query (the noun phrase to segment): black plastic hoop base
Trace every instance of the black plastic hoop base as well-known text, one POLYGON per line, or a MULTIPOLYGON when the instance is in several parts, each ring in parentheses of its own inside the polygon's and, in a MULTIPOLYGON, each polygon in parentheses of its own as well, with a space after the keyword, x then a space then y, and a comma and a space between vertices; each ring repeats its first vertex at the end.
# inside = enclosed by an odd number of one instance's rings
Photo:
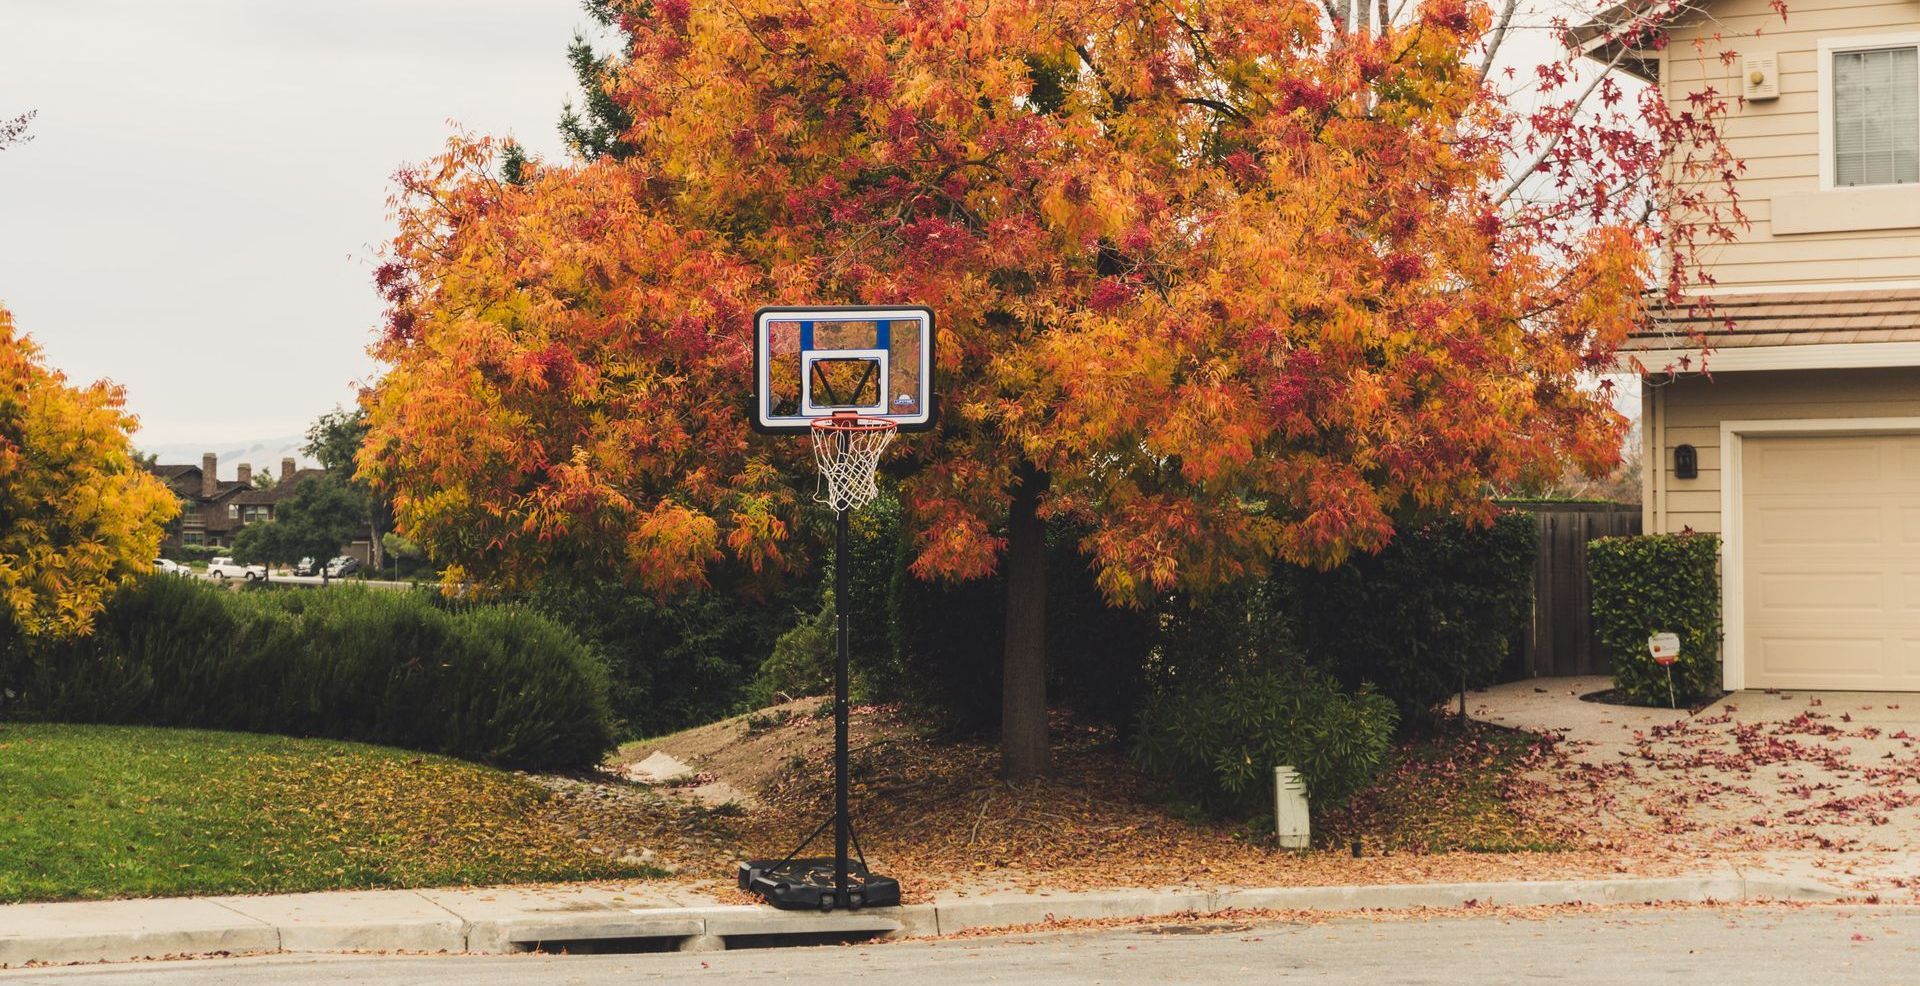
POLYGON ((845 901, 841 900, 834 884, 835 859, 827 858, 743 861, 738 868, 738 886, 779 909, 825 911, 899 906, 900 886, 893 878, 869 873, 864 864, 848 861, 849 885, 845 901))

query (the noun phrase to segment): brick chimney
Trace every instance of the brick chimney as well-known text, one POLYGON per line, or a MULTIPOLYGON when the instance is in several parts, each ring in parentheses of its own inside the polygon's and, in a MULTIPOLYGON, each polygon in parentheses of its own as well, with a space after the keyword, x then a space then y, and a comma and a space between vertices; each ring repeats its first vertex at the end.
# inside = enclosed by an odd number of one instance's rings
POLYGON ((251 486, 252 482, 252 469, 250 463, 242 463, 237 468, 237 480, 244 486, 251 486))
POLYGON ((218 465, 217 455, 212 452, 203 453, 202 464, 201 495, 210 498, 218 494, 217 464, 218 465))
POLYGON ((291 457, 283 457, 280 464, 280 483, 286 483, 292 480, 295 469, 295 459, 291 457))

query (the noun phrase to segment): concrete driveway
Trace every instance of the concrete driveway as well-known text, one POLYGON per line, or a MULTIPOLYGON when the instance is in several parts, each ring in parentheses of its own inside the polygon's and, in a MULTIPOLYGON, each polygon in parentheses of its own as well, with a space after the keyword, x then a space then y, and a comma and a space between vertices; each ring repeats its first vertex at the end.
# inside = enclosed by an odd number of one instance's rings
POLYGON ((1468 713, 1481 721, 1564 738, 1532 778, 1536 808, 1566 819, 1591 841, 1626 853, 1678 857, 1746 857, 1783 871, 1807 872, 1840 886, 1907 896, 1920 881, 1920 722, 1920 693, 1742 691, 1696 713, 1582 702, 1580 696, 1612 687, 1607 677, 1536 679, 1468 693, 1468 713))

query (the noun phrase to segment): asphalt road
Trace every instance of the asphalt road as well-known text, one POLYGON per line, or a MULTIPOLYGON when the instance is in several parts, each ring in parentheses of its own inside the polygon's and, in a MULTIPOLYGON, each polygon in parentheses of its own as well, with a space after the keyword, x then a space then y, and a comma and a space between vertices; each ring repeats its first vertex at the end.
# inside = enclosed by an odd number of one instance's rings
POLYGON ((1833 983, 1920 984, 1920 908, 1628 909, 1534 917, 1471 916, 1413 919, 1143 927, 926 942, 730 951, 726 953, 475 957, 304 957, 184 961, 0 972, 0 985, 105 986, 274 983, 292 986, 545 984, 726 982, 730 983, 861 984, 1076 984, 1332 982, 1361 984, 1680 983, 1822 986, 1833 983))

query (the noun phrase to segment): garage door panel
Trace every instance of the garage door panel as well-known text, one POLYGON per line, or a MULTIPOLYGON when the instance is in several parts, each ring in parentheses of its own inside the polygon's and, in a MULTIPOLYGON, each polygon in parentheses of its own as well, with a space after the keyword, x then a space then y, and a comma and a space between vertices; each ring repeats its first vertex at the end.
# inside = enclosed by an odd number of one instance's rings
POLYGON ((1768 484, 1789 484, 1803 490, 1823 490, 1838 489, 1865 481, 1877 481, 1886 467, 1886 451, 1872 439, 1827 439, 1815 441, 1789 439, 1767 447, 1744 449, 1743 453, 1752 477, 1768 484))
POLYGON ((1748 684, 1755 687, 1920 690, 1920 437, 1909 435, 1750 438, 1743 441, 1740 496, 1741 554, 1745 627, 1741 627, 1748 684))
POLYGON ((1747 585, 1749 593, 1748 612, 1755 615, 1773 612, 1871 613, 1878 614, 1887 606, 1884 589, 1887 581, 1880 571, 1812 572, 1786 568, 1751 573, 1747 585))
POLYGON ((1877 506, 1847 508, 1811 502, 1806 504, 1770 505, 1763 502, 1752 504, 1747 530, 1750 545, 1827 549, 1837 547, 1875 546, 1884 542, 1888 536, 1885 510, 1877 506))
POLYGON ((1770 683, 1792 687, 1851 688, 1879 688, 1886 675, 1886 641, 1878 635, 1850 637, 1806 635, 1791 631, 1771 631, 1756 627, 1748 640, 1757 647, 1749 651, 1749 660, 1755 670, 1770 683))

